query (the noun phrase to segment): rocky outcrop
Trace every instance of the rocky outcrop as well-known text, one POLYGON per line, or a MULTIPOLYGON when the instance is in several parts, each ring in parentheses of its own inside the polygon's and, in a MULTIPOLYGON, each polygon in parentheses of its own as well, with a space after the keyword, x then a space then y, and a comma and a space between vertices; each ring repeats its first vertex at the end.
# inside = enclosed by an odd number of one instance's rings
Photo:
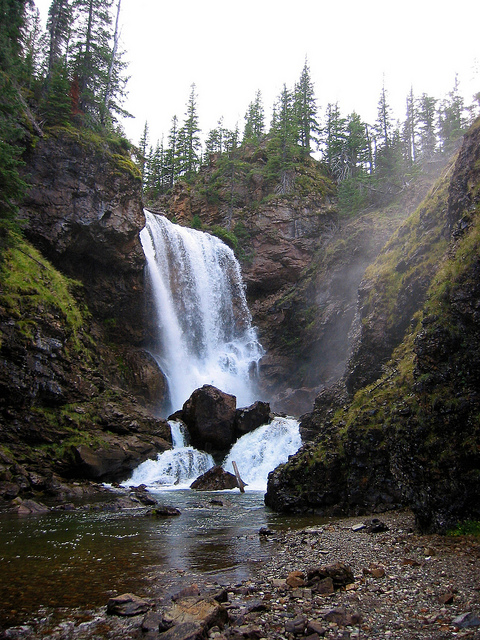
POLYGON ((187 427, 192 444, 198 448, 214 453, 225 453, 239 437, 271 421, 270 404, 259 401, 248 407, 236 409, 236 396, 226 393, 211 385, 205 385, 199 389, 195 390, 184 404, 181 410, 172 415, 171 418, 181 420, 187 427))
POLYGON ((143 315, 143 269, 145 261, 138 234, 145 224, 142 206, 140 173, 122 149, 109 146, 106 141, 88 135, 61 129, 50 133, 38 142, 27 161, 27 166, 30 188, 21 206, 19 216, 24 222, 25 234, 51 261, 65 273, 81 281, 85 288, 89 308, 96 318, 108 325, 111 335, 124 342, 139 344, 143 341, 143 329, 146 325, 143 315))
POLYGON ((197 389, 184 404, 182 410, 175 414, 186 424, 193 446, 208 451, 226 451, 234 441, 235 433, 234 427, 236 410, 236 397, 221 391, 211 385, 204 385, 201 389, 197 389))
POLYGON ((374 512, 402 503, 413 507, 419 527, 427 531, 444 531, 460 520, 480 517, 479 482, 478 422, 480 369, 479 326, 480 291, 478 186, 479 182, 480 126, 478 122, 468 134, 455 166, 450 169, 447 182, 440 182, 417 212, 398 231, 367 275, 371 284, 360 313, 363 328, 346 382, 318 396, 313 412, 302 419, 302 430, 318 440, 307 445, 285 465, 269 475, 266 503, 274 508, 286 511, 313 511, 321 514, 374 512), (385 349, 379 349, 374 336, 384 340, 385 349), (451 229, 450 242, 446 241, 447 227, 451 229))
POLYGON ((199 491, 215 491, 233 489, 238 487, 237 479, 234 475, 226 471, 220 466, 213 467, 194 481, 190 486, 191 489, 199 491))

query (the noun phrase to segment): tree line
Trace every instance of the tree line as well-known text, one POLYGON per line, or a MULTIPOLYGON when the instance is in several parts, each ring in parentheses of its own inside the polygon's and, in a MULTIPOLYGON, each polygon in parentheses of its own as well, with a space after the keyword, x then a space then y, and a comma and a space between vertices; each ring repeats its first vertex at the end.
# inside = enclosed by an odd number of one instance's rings
POLYGON ((118 119, 128 115, 123 106, 126 95, 126 64, 119 46, 119 19, 122 0, 52 0, 45 31, 42 27, 39 13, 32 0, 0 0, 0 200, 0 216, 2 220, 12 220, 15 214, 16 206, 25 189, 25 183, 20 177, 19 169, 22 163, 22 154, 35 135, 42 135, 46 126, 72 126, 90 129, 101 133, 108 132, 120 133, 118 119))
POLYGON ((163 139, 154 146, 149 146, 147 122, 139 145, 140 161, 146 199, 151 201, 169 192, 177 180, 190 180, 202 164, 207 164, 212 156, 228 156, 233 167, 240 147, 247 144, 264 145, 269 154, 269 166, 275 174, 277 194, 288 193, 293 189, 292 174, 295 164, 307 162, 315 154, 339 186, 340 205, 345 212, 351 212, 372 203, 386 202, 403 188, 413 174, 422 166, 452 152, 463 133, 472 121, 480 101, 480 93, 475 96, 476 104, 466 105, 459 89, 458 78, 446 97, 439 99, 425 93, 415 96, 412 88, 405 101, 404 120, 395 119, 389 102, 387 89, 383 85, 378 102, 376 122, 367 123, 355 111, 347 115, 342 114, 338 103, 329 103, 322 117, 319 112, 309 66, 306 60, 298 81, 291 90, 285 84, 272 109, 272 117, 268 128, 260 89, 247 107, 242 134, 237 125, 233 131, 223 127, 223 117, 219 119, 216 127, 208 132, 202 149, 198 118, 196 88, 192 85, 183 124, 174 115, 167 140, 163 139))

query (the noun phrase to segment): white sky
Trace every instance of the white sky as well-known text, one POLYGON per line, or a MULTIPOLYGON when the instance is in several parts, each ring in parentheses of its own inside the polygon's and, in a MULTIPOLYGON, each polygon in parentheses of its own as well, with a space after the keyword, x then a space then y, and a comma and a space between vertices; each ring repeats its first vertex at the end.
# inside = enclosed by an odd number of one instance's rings
MULTIPOLYGON (((452 89, 456 72, 459 76, 461 90, 469 104, 474 93, 480 91, 480 2, 476 0, 458 0, 440 3, 436 0, 402 0, 401 4, 380 0, 289 0, 243 0, 237 3, 221 0, 122 0, 122 44, 129 67, 128 99, 125 106, 136 118, 124 121, 125 134, 136 144, 140 139, 144 125, 148 121, 152 146, 164 134, 167 139, 173 114, 183 121, 191 84, 196 83, 200 126, 204 136, 224 116, 224 125, 232 129, 237 122, 242 133, 245 113, 257 90, 261 89, 268 125, 272 105, 285 83, 289 89, 298 80, 307 56, 320 114, 324 115, 326 104, 338 101, 343 116, 355 110, 368 122, 374 123, 383 80, 396 118, 404 119, 406 97, 412 85, 415 96, 425 93, 441 99, 452 89)), ((51 0, 34 0, 43 18, 47 15, 51 0)))

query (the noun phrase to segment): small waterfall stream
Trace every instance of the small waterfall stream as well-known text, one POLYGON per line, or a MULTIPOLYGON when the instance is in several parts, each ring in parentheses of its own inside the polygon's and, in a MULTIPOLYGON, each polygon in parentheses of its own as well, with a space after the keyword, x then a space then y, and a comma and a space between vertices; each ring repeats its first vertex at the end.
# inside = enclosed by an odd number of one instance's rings
POLYGON ((179 409, 195 389, 209 383, 236 396, 239 406, 247 406, 256 400, 252 375, 263 352, 251 323, 251 316, 246 302, 240 268, 232 250, 219 239, 206 233, 173 224, 164 217, 145 211, 146 225, 140 236, 147 262, 148 275, 154 296, 158 331, 158 353, 154 355, 168 380, 171 404, 169 413, 179 409))
MULTIPOLYGON (((298 421, 292 418, 277 417, 270 424, 264 425, 238 439, 222 463, 223 468, 231 473, 234 473, 232 461, 236 461, 243 481, 247 483, 247 490, 262 491, 266 489, 268 474, 277 466, 287 461, 289 456, 295 453, 301 445, 298 421)), ((154 490, 188 488, 195 479, 214 466, 215 462, 209 454, 198 450, 187 444, 187 435, 181 422, 169 421, 172 432, 173 448, 158 455, 157 460, 147 460, 136 468, 131 478, 124 484, 131 486, 143 484, 154 490)))

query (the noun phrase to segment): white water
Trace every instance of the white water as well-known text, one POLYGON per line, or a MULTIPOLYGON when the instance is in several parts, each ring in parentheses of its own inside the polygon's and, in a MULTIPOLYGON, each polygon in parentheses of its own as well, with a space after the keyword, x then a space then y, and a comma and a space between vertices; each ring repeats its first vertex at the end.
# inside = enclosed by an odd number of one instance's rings
MULTIPOLYGON (((301 445, 298 421, 292 418, 277 417, 271 422, 239 438, 224 461, 222 467, 233 474, 232 460, 237 463, 242 480, 247 483, 246 490, 266 490, 268 473, 281 463, 288 461, 288 456, 294 454, 301 445)), ((182 423, 169 421, 172 433, 173 449, 159 454, 156 460, 147 460, 136 468, 131 478, 124 484, 128 486, 146 485, 152 490, 188 488, 192 482, 215 464, 213 458, 208 454, 187 445, 182 423)))
POLYGON ((230 452, 223 462, 223 468, 231 473, 234 473, 232 461, 236 461, 242 480, 248 484, 248 489, 265 490, 267 485, 268 473, 279 465, 287 461, 289 456, 294 454, 301 447, 301 440, 298 421, 292 418, 277 417, 270 424, 262 426, 253 431, 242 436, 233 446, 230 452))
POLYGON ((214 461, 211 455, 198 450, 187 444, 186 434, 183 428, 183 424, 175 421, 169 421, 172 435, 173 448, 158 455, 156 460, 148 460, 139 465, 134 471, 132 477, 125 484, 129 486, 137 486, 143 484, 155 489, 188 488, 195 478, 201 475, 214 466, 214 461))
POLYGON ((205 384, 211 384, 237 397, 237 406, 247 406, 256 399, 252 374, 264 352, 257 339, 246 302, 239 265, 231 249, 217 238, 205 233, 173 224, 164 217, 145 211, 146 226, 139 235, 147 261, 148 273, 154 295, 158 330, 159 353, 154 354, 168 380, 172 411, 179 410, 194 390, 205 384))

